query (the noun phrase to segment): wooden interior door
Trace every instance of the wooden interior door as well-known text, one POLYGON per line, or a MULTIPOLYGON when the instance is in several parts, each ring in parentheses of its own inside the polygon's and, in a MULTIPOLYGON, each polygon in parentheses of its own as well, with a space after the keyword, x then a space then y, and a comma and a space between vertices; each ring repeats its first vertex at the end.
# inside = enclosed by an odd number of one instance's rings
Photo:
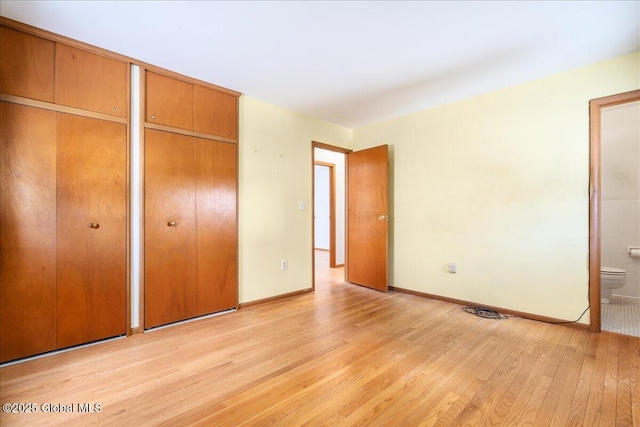
POLYGON ((193 137, 147 129, 145 133, 144 194, 144 228, 145 308, 145 328, 150 328, 196 316, 195 289, 196 254, 195 249, 195 141, 193 137))
POLYGON ((0 107, 0 349, 0 362, 6 361, 55 349, 56 275, 56 153, 55 135, 56 129, 56 112, 1 102, 0 107))
POLYGON ((125 334, 126 330, 127 208, 127 126, 123 124, 67 114, 58 113, 57 120, 57 347, 61 348, 125 334))
POLYGON ((353 283, 382 291, 388 291, 388 145, 380 146, 347 154, 348 163, 347 186, 347 245, 346 274, 347 281, 353 283))
POLYGON ((202 139, 196 139, 196 215, 197 221, 196 242, 197 264, 197 315, 202 315, 237 307, 237 228, 236 224, 237 184, 237 145, 202 139))

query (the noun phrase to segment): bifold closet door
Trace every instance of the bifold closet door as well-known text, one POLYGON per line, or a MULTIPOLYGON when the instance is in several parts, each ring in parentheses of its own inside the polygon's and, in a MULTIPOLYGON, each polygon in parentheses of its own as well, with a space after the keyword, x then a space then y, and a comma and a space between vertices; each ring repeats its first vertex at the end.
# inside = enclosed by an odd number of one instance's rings
POLYGON ((57 128, 57 271, 57 347, 61 348, 124 334, 126 333, 126 234, 127 192, 126 188, 127 152, 126 125, 97 119, 58 113, 57 128))
POLYGON ((202 315, 237 307, 237 229, 236 224, 237 184, 237 145, 202 139, 196 139, 196 180, 197 256, 197 314, 202 315))
POLYGON ((144 162, 144 210, 145 318, 145 328, 150 328, 196 316, 196 287, 195 216, 195 138, 172 133, 147 129, 145 133, 144 162))
POLYGON ((0 320, 0 362, 6 361, 52 350, 56 348, 56 332, 55 327, 56 305, 56 118, 55 112, 3 102, 0 102, 0 320))
POLYGON ((2 102, 1 141, 2 168, 0 237, 1 243, 0 340, 1 360, 5 361, 119 335, 126 333, 126 125, 2 102))

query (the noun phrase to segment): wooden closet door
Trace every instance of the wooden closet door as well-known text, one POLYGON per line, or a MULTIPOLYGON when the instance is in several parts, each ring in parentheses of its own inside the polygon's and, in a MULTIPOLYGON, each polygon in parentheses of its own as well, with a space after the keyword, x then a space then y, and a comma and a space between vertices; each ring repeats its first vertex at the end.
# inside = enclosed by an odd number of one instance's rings
POLYGON ((237 184, 237 145, 228 143, 224 143, 202 139, 196 139, 197 180, 196 187, 196 207, 197 229, 196 235, 197 269, 197 314, 201 315, 237 307, 237 229, 236 224, 237 184))
POLYGON ((144 195, 144 229, 145 299, 145 329, 189 318, 195 316, 195 201, 195 142, 193 137, 147 129, 145 133, 144 195))
POLYGON ((57 346, 61 348, 119 335, 126 333, 126 221, 127 191, 126 187, 127 149, 126 125, 83 117, 59 113, 57 140, 58 153, 57 178, 57 346))
POLYGON ((0 186, 0 362, 6 361, 55 349, 56 235, 56 146, 55 142, 56 114, 50 111, 0 102, 0 157, 1 161, 0 186))
POLYGON ((195 131, 219 136, 226 138, 237 139, 238 134, 237 130, 238 126, 238 97, 207 88, 195 85, 194 90, 194 127, 195 131))
POLYGON ((0 92, 13 95, 50 102, 54 102, 54 42, 47 40, 5 27, 0 27, 0 92))
POLYGON ((145 118, 147 122, 190 130, 194 130, 194 86, 195 85, 147 71, 146 74, 146 110, 145 118))
POLYGON ((55 70, 55 103, 88 110, 120 117, 127 117, 127 63, 116 60, 62 44, 56 43, 55 70))

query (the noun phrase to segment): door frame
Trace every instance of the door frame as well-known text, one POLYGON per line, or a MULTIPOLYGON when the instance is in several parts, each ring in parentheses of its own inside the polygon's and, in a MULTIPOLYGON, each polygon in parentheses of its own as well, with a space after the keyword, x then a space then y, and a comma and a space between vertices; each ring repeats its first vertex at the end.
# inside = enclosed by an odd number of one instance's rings
MULTIPOLYGON (((312 228, 311 239, 311 251, 312 269, 311 273, 312 279, 312 292, 315 291, 315 219, 315 165, 320 162, 315 161, 315 148, 318 148, 344 154, 345 166, 345 176, 348 172, 348 158, 347 154, 351 153, 353 150, 340 147, 316 141, 311 141, 311 169, 312 179, 311 198, 312 196, 311 205, 312 214, 311 217, 312 228)), ((333 230, 335 230, 335 211, 332 207, 333 230)), ((335 243, 331 245, 334 249, 334 256, 333 263, 335 266, 335 243)), ((348 263, 345 258, 345 269, 347 268, 348 263)), ((336 242, 335 241, 331 235, 330 242, 336 242)), ((345 217, 345 230, 348 225, 345 217)), ((345 257, 347 253, 346 247, 345 249, 345 257)), ((345 246, 347 243, 345 238, 345 240, 345 246)))
POLYGON ((600 279, 601 257, 601 128, 601 112, 603 108, 640 100, 640 90, 636 90, 591 100, 589 104, 590 124, 590 165, 589 188, 589 291, 590 313, 590 332, 601 332, 601 305, 600 294, 601 288, 600 279))
MULTIPOLYGON (((336 268, 336 240, 335 236, 336 230, 336 221, 335 217, 336 213, 336 203, 335 196, 336 192, 335 183, 336 182, 335 175, 335 164, 321 161, 315 161, 314 166, 327 167, 329 170, 329 258, 330 258, 329 262, 330 268, 336 268)), ((314 227, 315 229, 315 167, 314 168, 314 204, 313 209, 314 227)))

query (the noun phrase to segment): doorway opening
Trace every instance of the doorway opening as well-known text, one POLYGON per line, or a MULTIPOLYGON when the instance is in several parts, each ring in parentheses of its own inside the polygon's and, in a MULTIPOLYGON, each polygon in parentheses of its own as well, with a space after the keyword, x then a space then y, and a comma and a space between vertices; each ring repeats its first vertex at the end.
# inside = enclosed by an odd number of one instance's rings
MULTIPOLYGON (((354 151, 312 141, 313 208, 315 217, 316 206, 315 200, 316 173, 315 173, 316 162, 321 161, 335 165, 336 174, 335 197, 336 210, 333 216, 336 220, 335 233, 335 265, 345 264, 340 283, 347 282, 384 292, 388 291, 388 234, 389 226, 388 199, 389 167, 388 144, 354 151), (344 178, 340 177, 341 173, 338 163, 343 164, 344 178), (324 155, 330 155, 334 157, 320 159, 324 155), (344 211, 339 207, 344 202, 344 211), (344 188, 344 195, 339 193, 344 188)), ((312 224, 312 282, 314 291, 317 271, 316 264, 315 220, 312 224)))
POLYGON ((312 142, 313 190, 313 231, 312 235, 313 277, 313 290, 317 280, 324 283, 343 282, 345 278, 344 271, 345 260, 346 206, 346 155, 350 150, 317 142, 312 142))
MULTIPOLYGON (((626 259, 626 253, 619 257, 617 252, 632 252, 623 241, 610 243, 605 230, 611 222, 621 225, 619 220, 610 216, 609 212, 621 211, 615 205, 626 202, 637 205, 638 194, 631 198, 621 194, 615 195, 607 190, 621 171, 617 169, 630 158, 636 158, 628 153, 617 156, 613 151, 608 152, 612 143, 608 136, 612 130, 603 128, 610 123, 609 113, 621 108, 611 108, 618 106, 625 109, 640 100, 640 90, 595 99, 590 102, 590 178, 589 273, 590 331, 598 332, 604 328, 603 311, 608 316, 612 312, 611 307, 606 306, 604 311, 601 298, 609 296, 602 293, 601 270, 603 266, 612 267, 603 263, 622 263, 634 269, 638 263, 626 259), (603 149, 607 150, 606 161, 603 161, 603 149), (607 249, 603 256, 603 247, 606 243, 607 249), (616 158, 624 159, 617 163, 616 158)), ((627 280, 632 279, 619 291, 623 294, 637 292, 638 296, 630 298, 636 300, 640 293, 640 274, 622 269, 616 269, 616 271, 625 271, 627 280)), ((631 232, 624 235, 630 246, 640 237, 631 232)), ((631 167, 630 174, 638 174, 638 166, 626 165, 625 168, 631 167)), ((631 331, 615 330, 615 332, 636 335, 631 331)), ((615 192, 625 191, 623 187, 615 185, 615 192)), ((639 187, 629 192, 636 194, 640 189, 640 184, 633 184, 639 187)), ((607 325, 606 329, 611 331, 611 325, 607 325)), ((638 126, 637 117, 633 122, 638 126)), ((637 219, 629 222, 637 224, 637 219)))
POLYGON ((314 248, 315 252, 322 251, 327 251, 329 258, 328 263, 330 268, 335 268, 338 266, 336 262, 336 194, 336 164, 327 162, 315 161, 314 166, 314 248))

